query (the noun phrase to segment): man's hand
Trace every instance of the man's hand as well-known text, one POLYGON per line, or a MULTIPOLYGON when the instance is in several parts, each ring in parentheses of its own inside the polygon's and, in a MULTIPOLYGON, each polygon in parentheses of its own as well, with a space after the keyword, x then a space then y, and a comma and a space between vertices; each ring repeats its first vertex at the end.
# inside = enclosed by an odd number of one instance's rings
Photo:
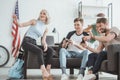
POLYGON ((88 46, 88 43, 86 41, 83 43, 80 44, 85 48, 89 47, 88 46))
POLYGON ((85 41, 89 41, 91 38, 91 36, 84 36, 83 39, 85 41))
POLYGON ((69 40, 68 39, 64 39, 62 43, 62 48, 67 48, 67 47, 69 44, 69 40))
POLYGON ((70 45, 75 45, 76 44, 75 41, 71 40, 68 41, 70 45))

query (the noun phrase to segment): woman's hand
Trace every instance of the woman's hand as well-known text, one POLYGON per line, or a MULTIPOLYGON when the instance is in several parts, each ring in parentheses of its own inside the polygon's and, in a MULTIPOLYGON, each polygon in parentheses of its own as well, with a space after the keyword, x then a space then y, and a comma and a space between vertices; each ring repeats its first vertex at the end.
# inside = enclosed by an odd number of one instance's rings
POLYGON ((19 24, 17 16, 14 14, 11 16, 13 17, 13 21, 19 26, 21 24, 19 24))
POLYGON ((20 27, 23 25, 19 23, 18 20, 17 16, 14 14, 13 13, 13 17, 12 15, 14 21, 15 21, 19 28, 20 27))
POLYGON ((14 13, 12 16, 14 21, 15 19, 17 22, 17 17, 14 13))
POLYGON ((48 45, 46 43, 42 46, 44 47, 44 52, 46 52, 48 48, 48 45))

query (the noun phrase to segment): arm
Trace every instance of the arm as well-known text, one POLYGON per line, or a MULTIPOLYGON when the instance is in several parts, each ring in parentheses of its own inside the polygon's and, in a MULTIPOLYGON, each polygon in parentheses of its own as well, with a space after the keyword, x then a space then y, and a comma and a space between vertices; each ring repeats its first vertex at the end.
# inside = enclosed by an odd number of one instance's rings
POLYGON ((92 25, 87 25, 89 26, 82 31, 86 32, 90 32, 92 28, 92 25))
POLYGON ((82 50, 86 50, 85 49, 81 44, 74 44, 75 46, 82 50))
POLYGON ((63 38, 62 44, 62 48, 67 48, 68 44, 69 44, 68 40, 64 39, 63 38))
POLYGON ((31 20, 27 22, 22 23, 18 23, 19 27, 25 27, 31 25, 35 25, 36 24, 36 20, 34 19, 31 20))
POLYGON ((36 24, 36 20, 34 19, 33 19, 27 22, 23 23, 19 23, 17 19, 17 17, 14 13, 13 18, 13 20, 17 22, 15 23, 17 23, 19 27, 23 27, 31 25, 35 25, 36 24))
POLYGON ((88 46, 86 46, 86 50, 87 49, 92 52, 97 53, 98 53, 103 50, 104 46, 100 41, 99 43, 99 47, 98 45, 97 49, 92 48, 88 46))
POLYGON ((90 37, 92 38, 99 41, 104 42, 108 42, 112 40, 116 37, 116 34, 113 32, 109 32, 111 33, 107 34, 107 36, 94 36, 90 37))
POLYGON ((109 31, 105 32, 108 34, 105 36, 100 36, 102 37, 94 36, 91 38, 104 42, 109 42, 115 38, 119 36, 120 30, 116 27, 112 27, 109 31))
POLYGON ((46 36, 48 31, 47 27, 43 35, 42 39, 42 43, 44 47, 44 51, 48 50, 47 49, 46 36))
POLYGON ((82 45, 77 43, 72 40, 69 40, 69 44, 73 45, 82 50, 86 50, 85 49, 82 45))
POLYGON ((108 36, 93 36, 95 35, 86 36, 85 35, 84 40, 87 41, 91 39, 97 40, 101 42, 108 42, 112 40, 117 36, 114 32, 110 32, 110 33, 106 35, 108 36))
POLYGON ((70 37, 77 31, 72 31, 68 33, 66 37, 66 38, 63 39, 61 43, 61 47, 63 48, 67 48, 69 44, 69 41, 70 37))

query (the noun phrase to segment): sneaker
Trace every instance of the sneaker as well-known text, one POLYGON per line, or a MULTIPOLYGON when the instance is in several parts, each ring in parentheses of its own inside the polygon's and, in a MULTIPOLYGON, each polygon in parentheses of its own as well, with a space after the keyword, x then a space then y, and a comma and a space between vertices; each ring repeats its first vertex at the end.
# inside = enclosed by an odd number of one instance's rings
POLYGON ((87 75, 88 73, 88 68, 87 66, 84 73, 86 73, 83 75, 87 75))
POLYGON ((93 69, 92 65, 91 67, 86 67, 85 71, 85 75, 93 74, 92 67, 93 69))
POLYGON ((83 75, 81 74, 79 74, 76 80, 83 80, 83 75))
POLYGON ((84 80, 95 80, 96 79, 96 75, 94 74, 88 74, 90 75, 85 75, 83 79, 84 80))
POLYGON ((63 74, 62 73, 61 80, 69 80, 69 78, 67 74, 63 74))

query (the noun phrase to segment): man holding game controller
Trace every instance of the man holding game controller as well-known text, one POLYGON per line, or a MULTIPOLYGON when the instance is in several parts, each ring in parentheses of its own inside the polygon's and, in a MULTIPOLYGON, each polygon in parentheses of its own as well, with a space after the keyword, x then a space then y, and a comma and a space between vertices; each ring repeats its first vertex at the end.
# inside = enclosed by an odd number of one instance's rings
POLYGON ((79 78, 83 76, 85 67, 86 65, 86 63, 88 59, 88 50, 87 50, 81 45, 82 39, 85 35, 89 35, 87 33, 83 32, 83 19, 77 18, 75 18, 74 21, 74 25, 75 31, 72 31, 68 33, 67 37, 63 39, 61 46, 62 47, 59 52, 60 58, 59 57, 60 61, 60 66, 62 70, 62 75, 61 80, 69 80, 69 78, 67 74, 66 73, 66 58, 72 58, 70 57, 77 58, 82 58, 82 61, 79 73, 77 80, 79 80, 79 78))

